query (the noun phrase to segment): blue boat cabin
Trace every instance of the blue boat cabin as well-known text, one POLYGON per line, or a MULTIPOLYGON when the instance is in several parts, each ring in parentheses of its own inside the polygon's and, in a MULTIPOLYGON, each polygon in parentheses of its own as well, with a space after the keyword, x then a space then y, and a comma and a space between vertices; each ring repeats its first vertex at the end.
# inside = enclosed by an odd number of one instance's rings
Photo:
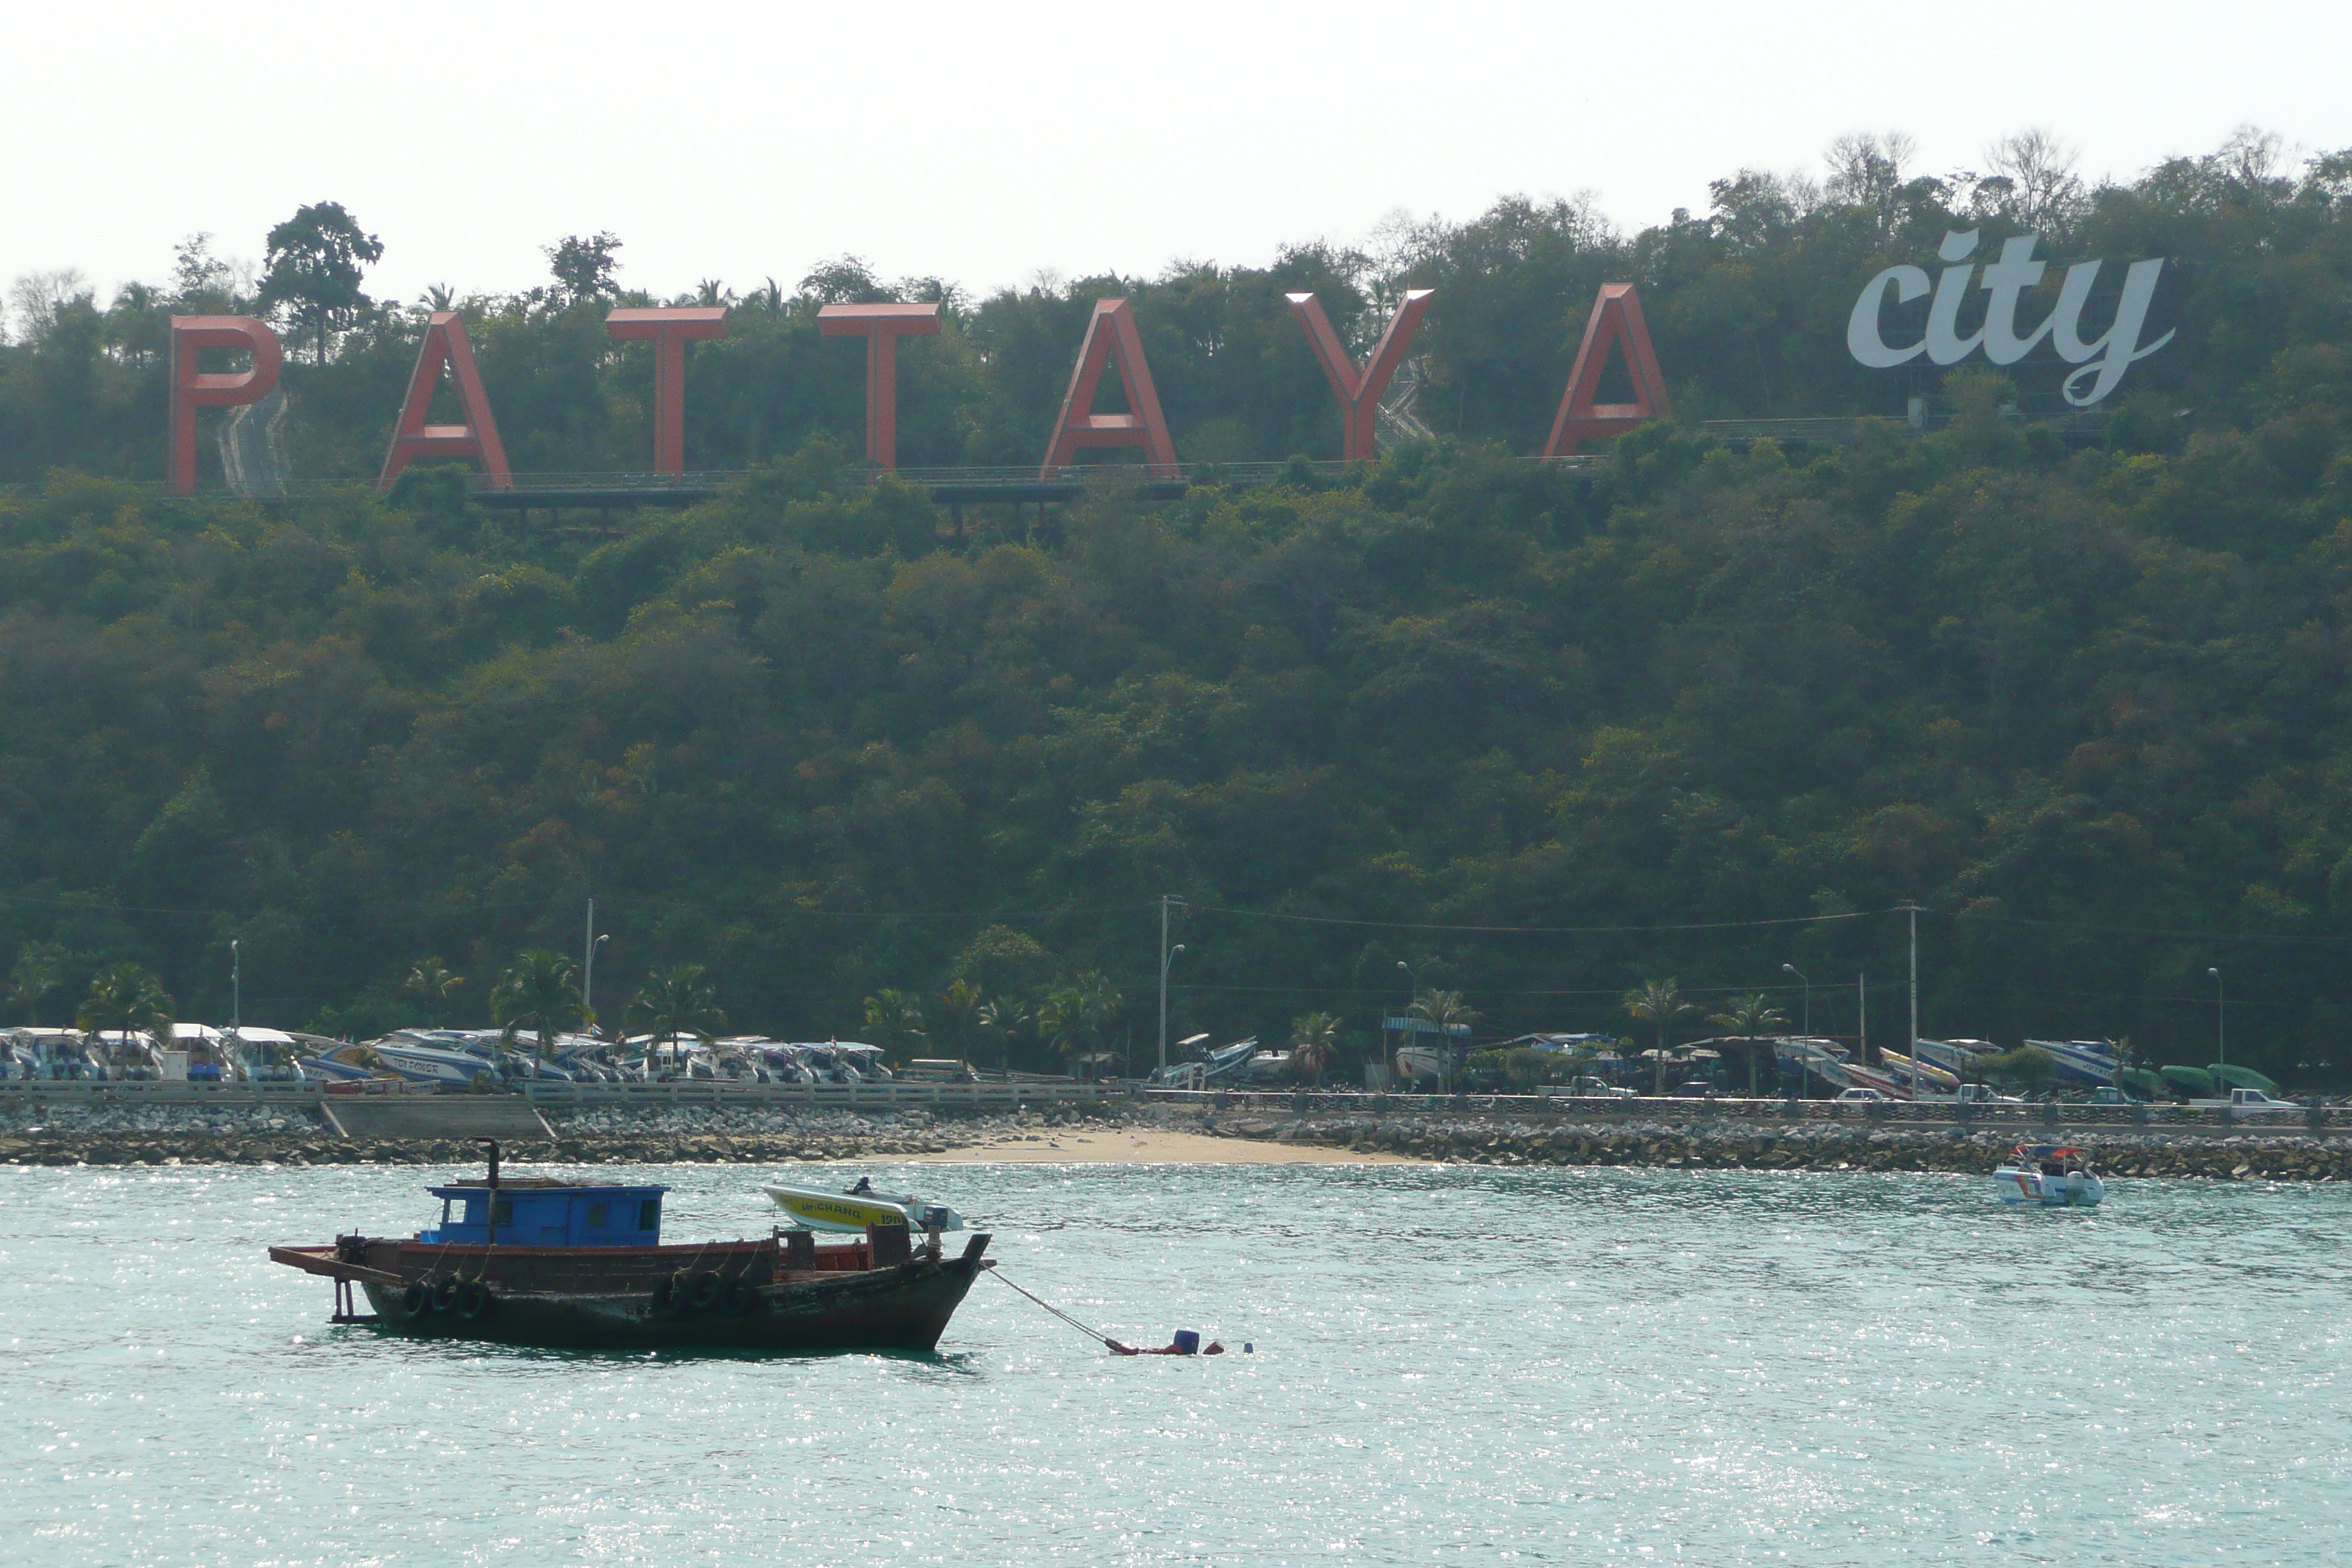
POLYGON ((583 1185, 523 1177, 501 1182, 495 1190, 495 1214, 491 1213, 492 1189, 478 1179, 426 1189, 444 1204, 440 1226, 418 1233, 419 1242, 463 1245, 497 1244, 547 1247, 651 1247, 658 1244, 663 1186, 583 1185))

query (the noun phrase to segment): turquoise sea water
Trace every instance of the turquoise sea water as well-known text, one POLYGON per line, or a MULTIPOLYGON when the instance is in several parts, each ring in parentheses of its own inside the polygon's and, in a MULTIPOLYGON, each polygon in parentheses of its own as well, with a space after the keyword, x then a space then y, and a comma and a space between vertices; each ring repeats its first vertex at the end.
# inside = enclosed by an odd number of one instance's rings
MULTIPOLYGON (((2122 1181, 2098 1213, 2003 1211, 1982 1179, 1455 1168, 935 1167, 924 1185, 992 1229, 1008 1274, 1110 1333, 1150 1343, 1186 1325, 1258 1350, 1213 1360, 1113 1359, 994 1282, 979 1284, 936 1358, 645 1359, 417 1344, 327 1325, 328 1284, 265 1263, 266 1244, 414 1229, 428 1216, 421 1170, 0 1170, 0 1563, 84 1564, 1314 1563, 2335 1563, 2352 1558, 2346 1189, 2122 1181)), ((756 1168, 669 1167, 671 1238, 765 1234, 756 1168)))

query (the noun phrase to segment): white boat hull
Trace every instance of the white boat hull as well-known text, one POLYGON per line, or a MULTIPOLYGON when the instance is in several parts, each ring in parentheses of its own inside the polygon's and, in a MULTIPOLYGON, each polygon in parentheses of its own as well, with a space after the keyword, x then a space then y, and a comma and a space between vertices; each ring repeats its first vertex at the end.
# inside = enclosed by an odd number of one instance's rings
POLYGON ((2104 1197, 2104 1186, 2097 1175, 2081 1171, 2060 1176, 2049 1176, 2036 1170, 2003 1166, 1993 1174, 1997 1195, 2002 1203, 2012 1205, 2054 1207, 2096 1207, 2104 1197))
POLYGON ((762 1187, 772 1201, 803 1227, 834 1233, 864 1234, 869 1225, 895 1225, 903 1223, 920 1232, 936 1224, 944 1231, 962 1231, 966 1226, 961 1215, 943 1205, 926 1203, 911 1195, 845 1193, 780 1185, 762 1187))

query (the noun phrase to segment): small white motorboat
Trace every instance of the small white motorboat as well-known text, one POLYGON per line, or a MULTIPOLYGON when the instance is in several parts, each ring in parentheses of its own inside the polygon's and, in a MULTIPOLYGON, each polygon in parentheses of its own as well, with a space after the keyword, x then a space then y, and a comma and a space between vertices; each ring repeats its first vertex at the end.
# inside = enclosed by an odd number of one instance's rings
POLYGON ((2049 1207, 2095 1207, 2104 1198, 2104 1186, 2080 1149, 2068 1146, 2019 1145, 1994 1173, 1997 1195, 2004 1204, 2049 1207))
POLYGON ((762 1190, 803 1227, 829 1232, 863 1234, 868 1226, 905 1224, 918 1233, 936 1227, 943 1231, 965 1230, 964 1217, 948 1205, 927 1202, 913 1194, 896 1194, 875 1192, 864 1179, 846 1192, 790 1185, 764 1185, 762 1190))

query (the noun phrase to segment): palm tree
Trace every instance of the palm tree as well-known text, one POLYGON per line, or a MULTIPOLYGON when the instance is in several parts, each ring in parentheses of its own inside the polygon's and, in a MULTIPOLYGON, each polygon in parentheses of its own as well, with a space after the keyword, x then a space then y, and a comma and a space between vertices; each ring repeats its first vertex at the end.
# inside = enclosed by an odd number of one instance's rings
POLYGON ((1292 1026, 1293 1066, 1310 1085, 1318 1082, 1334 1056, 1339 1020, 1331 1015, 1318 1010, 1294 1019, 1292 1026))
POLYGON ((10 1002, 24 1009, 27 1023, 37 1025, 39 1002, 60 984, 65 949, 51 942, 26 942, 20 947, 6 984, 10 1002))
POLYGON ((1087 970, 1077 977, 1080 1016, 1091 1041, 1100 1047, 1103 1027, 1123 1008, 1124 997, 1109 979, 1099 972, 1087 970))
POLYGON ((544 949, 526 950, 504 973, 489 997, 492 1019, 502 1026, 501 1046, 511 1049, 522 1027, 529 1026, 536 1035, 540 1058, 551 1057, 553 1037, 567 1027, 582 1026, 592 1020, 577 984, 578 967, 565 956, 544 949))
POLYGON ((1421 994, 1408 1008, 1408 1016, 1433 1025, 1438 1034, 1444 1082, 1442 1087, 1450 1093, 1455 1067, 1454 1041, 1456 1025, 1465 1033, 1481 1015, 1467 1005, 1459 991, 1433 990, 1421 994))
POLYGON ((1727 1012, 1710 1016, 1709 1023, 1730 1031, 1741 1039, 1748 1060, 1750 1099, 1758 1093, 1757 1041, 1778 1028, 1786 1028, 1788 1020, 1760 992, 1736 999, 1727 1012))
POLYGON ((725 1016, 715 1005, 715 989, 705 980, 706 965, 683 963, 648 974, 624 1011, 625 1025, 632 1015, 646 1023, 651 1036, 645 1054, 649 1066, 664 1046, 673 1046, 680 1035, 692 1035, 706 1047, 713 1043, 715 1028, 725 1026, 725 1016))
POLYGON ((1082 1042, 1082 995, 1075 985, 1065 984, 1052 988, 1041 1001, 1036 1011, 1036 1026, 1041 1037, 1047 1039, 1058 1053, 1067 1055, 1082 1042))
POLYGON ((919 1043, 925 1035, 921 1007, 914 996, 898 988, 886 988, 866 999, 864 1019, 866 1029, 876 1037, 874 1042, 893 1054, 902 1047, 919 1043))
POLYGON ((124 962, 107 966, 93 975, 88 994, 78 1014, 75 1026, 91 1035, 119 1030, 126 1041, 133 1032, 145 1032, 163 1048, 172 1045, 175 1003, 163 989, 158 976, 134 963, 124 962))
POLYGON ((1657 1028, 1658 1047, 1655 1061, 1655 1093, 1663 1095, 1668 1037, 1674 1020, 1696 1011, 1694 1005, 1681 996, 1676 979, 1669 978, 1663 981, 1648 980, 1624 994, 1621 1005, 1629 1015, 1637 1019, 1654 1022, 1657 1028))
POLYGON ((952 1047, 960 1051, 967 1051, 983 994, 979 985, 968 978, 958 977, 939 994, 938 999, 943 1010, 941 1016, 952 1047))
POLYGON ((428 1023, 436 1027, 442 1024, 448 1000, 454 992, 465 984, 464 976, 450 972, 437 954, 420 959, 412 968, 400 987, 404 993, 420 1000, 425 1005, 428 1023))
POLYGON ((1012 1046, 1014 1037, 1026 1031, 1034 1020, 1026 1005, 1017 998, 998 997, 982 1004, 975 1012, 977 1026, 983 1031, 997 1037, 1001 1043, 1003 1068, 1009 1075, 1011 1071, 1012 1046))

